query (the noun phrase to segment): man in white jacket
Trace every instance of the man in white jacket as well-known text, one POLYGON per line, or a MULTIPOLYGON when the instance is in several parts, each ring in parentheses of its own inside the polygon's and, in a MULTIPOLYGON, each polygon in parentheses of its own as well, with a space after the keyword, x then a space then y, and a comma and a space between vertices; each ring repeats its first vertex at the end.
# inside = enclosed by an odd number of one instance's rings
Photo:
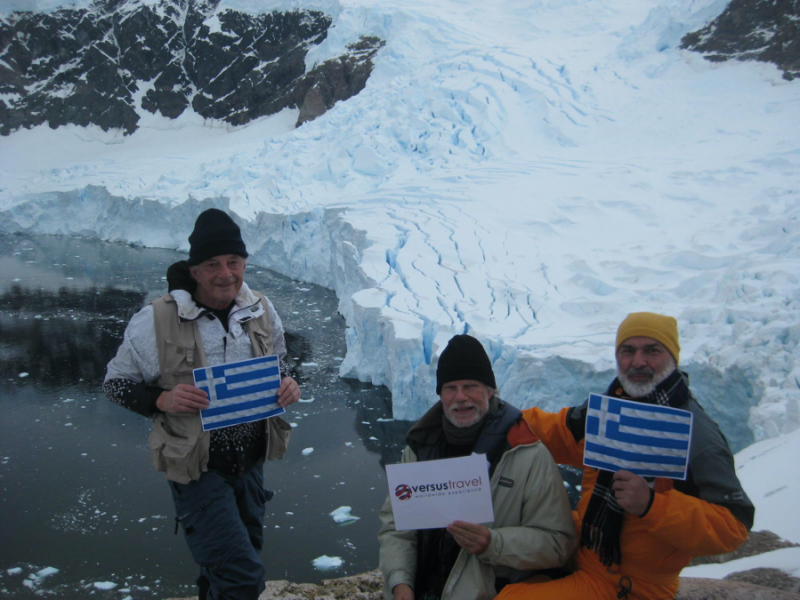
POLYGON ((386 600, 491 600, 503 586, 563 566, 576 546, 576 536, 569 504, 561 476, 549 452, 521 419, 521 412, 498 398, 492 365, 480 342, 469 335, 456 335, 438 358, 436 394, 441 398, 409 431, 401 462, 443 459, 469 455, 473 453, 485 454, 490 464, 491 490, 495 521, 486 525, 456 521, 446 528, 415 531, 397 531, 389 497, 381 510, 380 567, 384 576, 384 596, 386 600))
POLYGON ((191 554, 200 567, 199 587, 201 600, 255 600, 264 588, 265 571, 260 557, 265 507, 269 494, 263 484, 263 460, 282 457, 291 427, 277 417, 203 432, 199 411, 209 406, 207 394, 193 384, 192 369, 277 354, 281 363, 278 403, 284 407, 300 399, 300 390, 283 361, 286 351, 282 324, 270 301, 243 282, 248 255, 238 226, 225 212, 212 208, 200 214, 191 235, 189 261, 172 264, 167 273, 170 293, 148 304, 131 319, 116 357, 109 363, 103 389, 111 401, 154 420, 154 427, 149 439, 152 464, 167 476, 176 510, 176 519, 181 523, 191 554))

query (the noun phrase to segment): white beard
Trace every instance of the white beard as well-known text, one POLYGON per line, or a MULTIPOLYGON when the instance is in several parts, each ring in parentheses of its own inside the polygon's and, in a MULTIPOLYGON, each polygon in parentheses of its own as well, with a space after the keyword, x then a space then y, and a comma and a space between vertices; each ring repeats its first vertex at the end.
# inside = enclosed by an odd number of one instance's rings
POLYGON ((641 398, 647 396, 655 390, 657 386, 669 377, 676 368, 676 364, 672 358, 661 372, 655 373, 651 381, 642 383, 630 381, 627 374, 620 372, 618 367, 617 376, 626 394, 633 398, 641 398))

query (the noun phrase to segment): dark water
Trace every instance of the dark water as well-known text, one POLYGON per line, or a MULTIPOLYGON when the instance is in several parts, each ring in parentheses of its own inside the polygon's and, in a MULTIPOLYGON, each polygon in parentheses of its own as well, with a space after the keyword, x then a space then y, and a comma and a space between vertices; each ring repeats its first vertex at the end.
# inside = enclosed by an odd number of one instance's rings
MULTIPOLYGON (((110 403, 100 390, 107 363, 114 354, 130 316, 148 301, 166 292, 165 267, 184 256, 173 251, 137 248, 72 238, 0 236, 0 515, 0 596, 12 598, 162 598, 195 594, 196 570, 181 535, 174 535, 173 509, 165 479, 149 466, 147 444, 149 420, 110 403)), ((248 266, 247 283, 271 297, 286 327, 289 355, 305 401, 291 407, 286 419, 296 424, 286 458, 266 465, 265 485, 277 492, 267 509, 264 557, 268 578, 308 582, 362 572, 377 567, 377 513, 387 492, 383 464, 396 462, 408 424, 391 421, 390 395, 386 389, 338 377, 338 366, 345 354, 343 319, 336 313, 337 299, 330 290, 290 280, 252 265, 248 266), (311 562, 322 555, 340 557, 345 563, 335 571, 318 572, 311 562), (358 520, 348 525, 336 525, 329 513, 342 506, 350 506, 358 520)))

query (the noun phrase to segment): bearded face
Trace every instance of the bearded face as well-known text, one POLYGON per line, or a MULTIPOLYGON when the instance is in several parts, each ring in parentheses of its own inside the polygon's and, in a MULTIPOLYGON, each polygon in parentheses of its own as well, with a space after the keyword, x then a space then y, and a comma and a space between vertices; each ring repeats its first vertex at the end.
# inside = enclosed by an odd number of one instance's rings
POLYGON ((617 374, 620 382, 627 395, 633 398, 640 398, 648 395, 654 391, 658 385, 670 376, 677 366, 673 357, 663 345, 652 338, 642 337, 633 337, 624 341, 617 350, 617 374))
POLYGON ((489 409, 489 403, 494 391, 483 383, 475 380, 457 380, 443 384, 440 397, 443 404, 445 417, 454 425, 459 428, 465 428, 476 424, 485 416, 489 409))

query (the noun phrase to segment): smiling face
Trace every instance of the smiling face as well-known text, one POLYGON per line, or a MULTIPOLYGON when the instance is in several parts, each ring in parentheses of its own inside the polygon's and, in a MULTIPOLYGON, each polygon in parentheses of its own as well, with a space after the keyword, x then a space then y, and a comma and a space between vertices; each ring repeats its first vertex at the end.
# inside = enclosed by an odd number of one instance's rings
POLYGON ((197 282, 197 289, 194 295, 196 301, 210 308, 217 310, 227 308, 236 297, 242 286, 244 273, 247 261, 243 257, 233 254, 215 256, 189 269, 193 277, 197 282))
POLYGON ((640 398, 648 395, 677 368, 674 359, 667 349, 659 342, 649 337, 638 336, 626 339, 619 347, 616 354, 618 377, 626 393, 633 398, 640 398))
POLYGON ((485 416, 489 409, 489 403, 494 391, 480 381, 474 380, 456 380, 443 384, 440 396, 446 417, 455 427, 462 428, 471 426, 477 423, 485 416))

